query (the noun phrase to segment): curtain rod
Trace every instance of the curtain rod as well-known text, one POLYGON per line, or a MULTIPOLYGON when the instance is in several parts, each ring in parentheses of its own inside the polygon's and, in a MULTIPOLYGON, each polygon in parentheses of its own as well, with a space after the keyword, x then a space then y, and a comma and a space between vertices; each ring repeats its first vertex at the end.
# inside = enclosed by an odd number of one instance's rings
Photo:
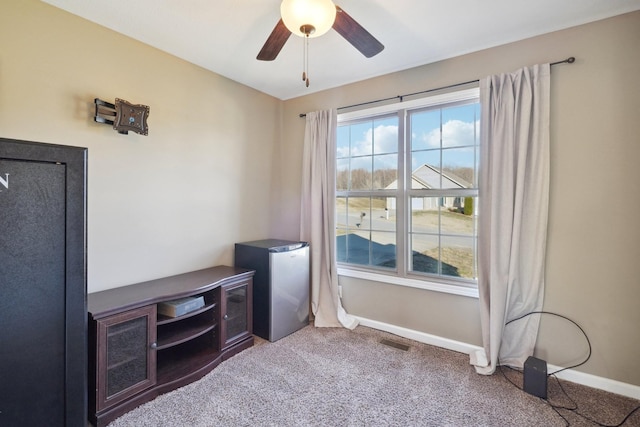
MULTIPOLYGON (((404 98, 427 93, 466 85, 479 82, 479 78, 475 80, 471 80, 466 82, 458 83, 446 86, 430 89, 412 93, 385 98, 351 105, 336 108, 339 110, 362 106, 376 103, 398 99, 402 102, 404 98)), ((569 57, 567 59, 551 63, 550 62, 550 66, 552 66, 566 63, 570 64, 575 62, 575 57, 569 57)), ((298 117, 302 118, 306 117, 306 113, 300 113, 298 117)))

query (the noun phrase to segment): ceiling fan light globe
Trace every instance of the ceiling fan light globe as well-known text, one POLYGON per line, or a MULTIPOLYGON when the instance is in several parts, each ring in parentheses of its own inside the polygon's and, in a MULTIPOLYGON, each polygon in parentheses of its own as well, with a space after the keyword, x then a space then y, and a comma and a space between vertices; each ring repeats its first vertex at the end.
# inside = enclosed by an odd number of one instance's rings
POLYGON ((330 0, 283 0, 280 7, 282 20, 289 31, 297 36, 314 38, 323 35, 331 29, 335 20, 336 14, 336 5, 330 0), (316 30, 310 34, 305 34, 301 29, 311 26, 316 30))

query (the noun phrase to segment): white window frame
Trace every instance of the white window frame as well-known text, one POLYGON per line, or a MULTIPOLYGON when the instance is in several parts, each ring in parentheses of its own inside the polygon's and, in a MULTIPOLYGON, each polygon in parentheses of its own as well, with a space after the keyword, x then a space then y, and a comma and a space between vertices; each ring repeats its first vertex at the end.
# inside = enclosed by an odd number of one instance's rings
MULTIPOLYGON (((478 292, 477 283, 458 282, 454 279, 425 277, 415 278, 408 275, 406 269, 407 233, 402 231, 407 229, 409 220, 406 211, 405 203, 398 200, 396 205, 398 209, 397 217, 404 222, 402 229, 396 232, 397 244, 397 251, 403 251, 402 260, 404 265, 397 264, 398 273, 380 271, 354 265, 338 263, 338 275, 342 276, 403 286, 470 297, 478 298, 478 292)), ((435 95, 423 98, 338 114, 338 124, 359 119, 368 119, 393 113, 400 113, 398 133, 404 135, 406 110, 410 110, 479 99, 479 87, 435 95)), ((405 156, 399 156, 399 175, 404 170, 405 156)), ((410 175, 412 171, 405 171, 410 175)), ((407 189, 402 190, 407 194, 407 189)))

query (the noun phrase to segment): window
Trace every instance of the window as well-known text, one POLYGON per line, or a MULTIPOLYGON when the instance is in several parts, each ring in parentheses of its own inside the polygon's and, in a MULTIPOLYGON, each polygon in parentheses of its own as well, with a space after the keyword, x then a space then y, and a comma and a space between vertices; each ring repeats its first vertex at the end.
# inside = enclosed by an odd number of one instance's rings
POLYGON ((479 125, 480 109, 477 89, 473 89, 385 107, 340 115, 337 133, 336 156, 336 246, 339 267, 425 281, 460 285, 475 286, 477 274, 477 175, 479 155, 479 125))

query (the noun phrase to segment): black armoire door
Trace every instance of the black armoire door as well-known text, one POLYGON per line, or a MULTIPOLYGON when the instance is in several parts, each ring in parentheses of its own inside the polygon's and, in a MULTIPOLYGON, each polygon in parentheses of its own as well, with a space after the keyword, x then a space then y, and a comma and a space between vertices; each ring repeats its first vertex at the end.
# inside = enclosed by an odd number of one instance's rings
POLYGON ((86 426, 86 308, 85 227, 85 177, 86 149, 0 139, 0 410, 0 425, 86 426))

